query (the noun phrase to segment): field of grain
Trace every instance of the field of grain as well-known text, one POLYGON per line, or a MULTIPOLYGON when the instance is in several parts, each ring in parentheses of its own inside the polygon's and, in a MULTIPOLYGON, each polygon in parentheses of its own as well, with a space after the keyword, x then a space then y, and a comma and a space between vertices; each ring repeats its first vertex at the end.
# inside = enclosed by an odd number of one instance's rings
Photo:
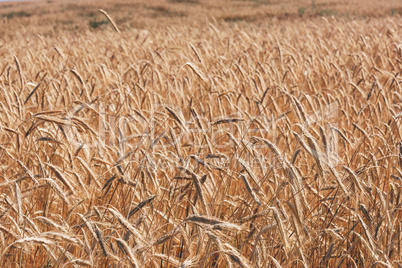
POLYGON ((0 266, 6 267, 402 267, 402 78, 402 1, 278 1, 133 1, 121 2, 71 1, 47 1, 0 4, 0 220, 0 266))

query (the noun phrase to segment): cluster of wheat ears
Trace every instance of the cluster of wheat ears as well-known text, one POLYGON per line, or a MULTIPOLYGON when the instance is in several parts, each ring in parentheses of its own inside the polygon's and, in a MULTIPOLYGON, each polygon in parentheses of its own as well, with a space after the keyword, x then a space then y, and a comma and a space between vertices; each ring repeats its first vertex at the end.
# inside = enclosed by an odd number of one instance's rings
POLYGON ((207 22, 194 26, 158 26, 148 30, 119 31, 118 26, 101 31, 68 32, 48 36, 25 33, 6 38, 0 49, 2 60, 0 68, 0 262, 2 267, 77 267, 81 266, 106 267, 314 267, 323 266, 338 267, 401 267, 402 213, 401 77, 402 58, 401 19, 344 20, 331 18, 319 18, 311 21, 271 23, 256 25, 241 23, 207 22))

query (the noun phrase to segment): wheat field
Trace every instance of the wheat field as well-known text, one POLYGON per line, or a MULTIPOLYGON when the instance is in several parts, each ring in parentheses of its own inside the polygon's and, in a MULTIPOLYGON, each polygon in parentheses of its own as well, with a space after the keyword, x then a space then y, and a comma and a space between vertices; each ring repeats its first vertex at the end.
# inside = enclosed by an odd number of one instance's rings
POLYGON ((402 267, 402 78, 402 10, 400 1, 389 1, 381 7, 377 2, 301 1, 274 3, 267 1, 158 1, 150 2, 74 2, 52 1, 21 4, 1 4, 0 75, 0 264, 4 267, 402 267))

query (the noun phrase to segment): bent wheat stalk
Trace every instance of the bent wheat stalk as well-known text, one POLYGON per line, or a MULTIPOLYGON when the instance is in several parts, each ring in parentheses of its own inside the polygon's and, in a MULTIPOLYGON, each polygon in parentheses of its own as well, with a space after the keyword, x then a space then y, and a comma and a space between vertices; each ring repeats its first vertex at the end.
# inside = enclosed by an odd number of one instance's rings
POLYGON ((108 14, 107 12, 101 9, 98 10, 109 20, 109 22, 112 24, 113 28, 117 31, 115 32, 121 33, 120 31, 113 20, 108 14))

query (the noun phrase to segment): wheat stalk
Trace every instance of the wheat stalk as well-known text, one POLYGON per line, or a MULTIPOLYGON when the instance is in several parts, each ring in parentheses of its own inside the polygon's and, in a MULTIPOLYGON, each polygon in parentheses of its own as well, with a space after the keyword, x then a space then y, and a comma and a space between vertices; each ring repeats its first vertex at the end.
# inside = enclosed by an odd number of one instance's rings
POLYGON ((109 20, 109 22, 112 24, 113 28, 117 31, 115 32, 121 33, 119 29, 117 27, 115 23, 112 19, 108 14, 107 12, 101 9, 98 10, 109 20))

